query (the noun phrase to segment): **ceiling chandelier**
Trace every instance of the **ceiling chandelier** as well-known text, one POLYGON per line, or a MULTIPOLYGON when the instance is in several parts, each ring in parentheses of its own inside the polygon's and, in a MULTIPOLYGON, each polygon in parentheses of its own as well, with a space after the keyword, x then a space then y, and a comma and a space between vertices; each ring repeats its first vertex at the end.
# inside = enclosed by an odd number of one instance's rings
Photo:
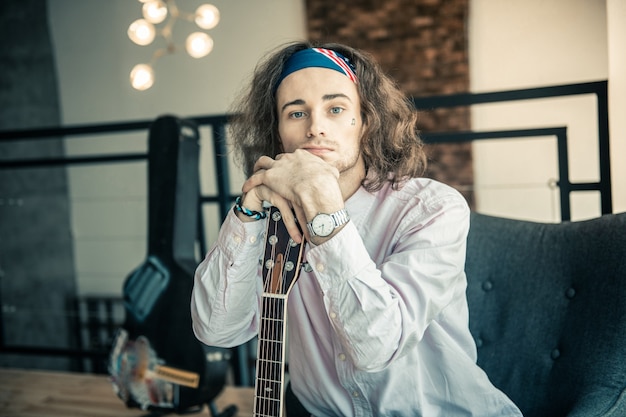
POLYGON ((211 4, 204 4, 198 7, 194 13, 187 13, 180 10, 174 0, 155 1, 151 0, 138 0, 143 3, 142 10, 143 17, 132 22, 128 29, 128 36, 136 44, 142 46, 150 45, 158 35, 165 39, 165 47, 156 50, 153 54, 150 62, 135 65, 130 74, 130 82, 133 88, 140 90, 148 90, 154 83, 154 73, 153 66, 158 59, 167 54, 173 54, 178 49, 173 40, 173 30, 175 22, 180 19, 192 22, 201 30, 195 31, 186 37, 185 48, 190 57, 201 58, 209 54, 213 48, 213 39, 204 31, 212 29, 219 23, 220 16, 218 8, 211 4))

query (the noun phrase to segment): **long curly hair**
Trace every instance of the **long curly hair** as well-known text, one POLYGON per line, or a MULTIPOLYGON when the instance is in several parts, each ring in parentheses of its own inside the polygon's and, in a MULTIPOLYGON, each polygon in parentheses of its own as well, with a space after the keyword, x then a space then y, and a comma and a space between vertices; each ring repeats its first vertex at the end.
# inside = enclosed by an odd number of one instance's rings
POLYGON ((369 192, 378 190, 388 181, 398 189, 406 179, 422 176, 426 168, 427 158, 416 126, 418 115, 413 105, 368 53, 337 43, 314 44, 309 42, 294 42, 281 47, 258 64, 248 87, 230 109, 233 115, 229 125, 229 134, 238 159, 247 176, 252 175, 254 163, 263 155, 274 157, 283 151, 278 131, 278 117, 275 94, 276 83, 288 58, 296 52, 306 48, 319 47, 334 50, 349 59, 356 69, 364 129, 361 141, 361 149, 367 172, 363 185, 369 192))

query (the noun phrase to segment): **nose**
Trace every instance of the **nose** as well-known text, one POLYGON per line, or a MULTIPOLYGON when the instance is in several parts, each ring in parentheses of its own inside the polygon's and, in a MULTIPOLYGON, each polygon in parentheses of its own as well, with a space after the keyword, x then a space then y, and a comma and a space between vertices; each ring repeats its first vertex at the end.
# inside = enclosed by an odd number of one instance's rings
POLYGON ((326 136, 326 128, 324 124, 323 118, 320 116, 315 114, 311 114, 310 118, 310 122, 308 127, 307 136, 309 138, 320 136, 326 136))

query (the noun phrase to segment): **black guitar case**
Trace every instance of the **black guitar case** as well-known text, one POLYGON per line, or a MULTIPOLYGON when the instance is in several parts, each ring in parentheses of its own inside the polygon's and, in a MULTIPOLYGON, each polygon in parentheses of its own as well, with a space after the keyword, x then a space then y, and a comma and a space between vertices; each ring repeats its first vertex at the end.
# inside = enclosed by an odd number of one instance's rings
POLYGON ((119 329, 111 350, 109 368, 114 389, 127 406, 165 413, 187 413, 200 411, 206 403, 214 415, 215 411, 212 401, 224 388, 230 350, 206 346, 197 340, 192 331, 190 305, 194 271, 197 265, 196 254, 199 190, 199 135, 197 127, 193 122, 170 116, 163 116, 154 121, 149 131, 148 156, 148 251, 146 260, 126 278, 123 288, 125 319, 123 327, 119 329))

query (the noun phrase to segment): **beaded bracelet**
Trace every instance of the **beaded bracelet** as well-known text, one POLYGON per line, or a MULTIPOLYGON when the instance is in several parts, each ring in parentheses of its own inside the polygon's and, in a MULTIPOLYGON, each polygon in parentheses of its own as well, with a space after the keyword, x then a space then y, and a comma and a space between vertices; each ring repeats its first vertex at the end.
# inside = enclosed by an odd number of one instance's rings
POLYGON ((237 197, 234 208, 235 213, 238 212, 244 214, 244 215, 255 219, 255 220, 259 220, 264 219, 267 217, 267 212, 263 211, 257 211, 251 210, 242 206, 241 203, 241 197, 237 197))

